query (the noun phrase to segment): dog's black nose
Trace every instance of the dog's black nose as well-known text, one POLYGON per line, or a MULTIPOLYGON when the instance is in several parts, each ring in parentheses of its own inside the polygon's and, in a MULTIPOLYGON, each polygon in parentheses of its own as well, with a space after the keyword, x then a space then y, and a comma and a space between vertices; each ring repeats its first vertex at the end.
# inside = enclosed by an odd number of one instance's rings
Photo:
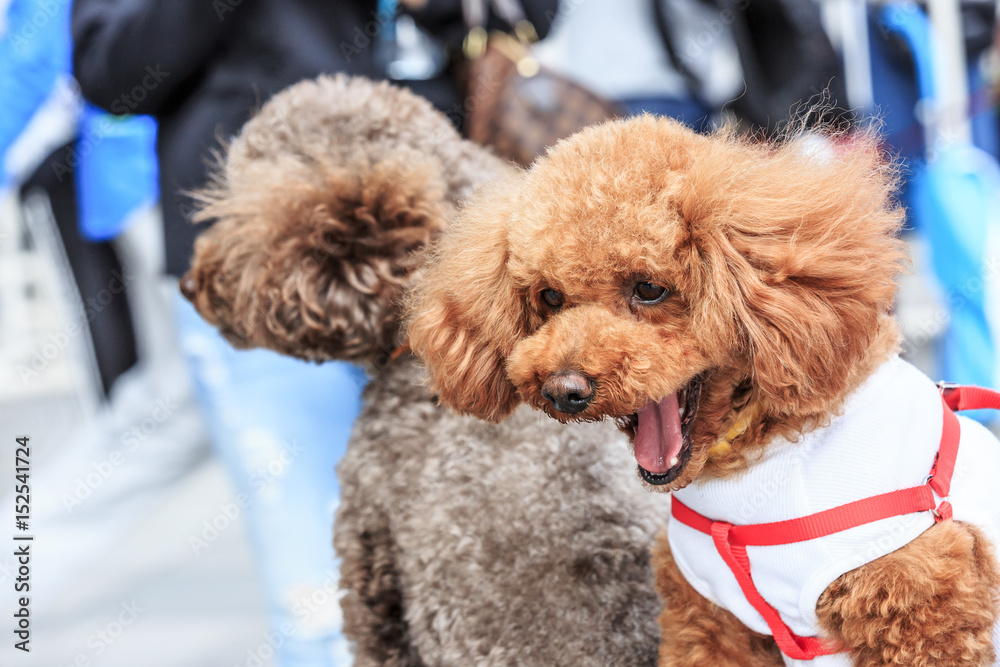
POLYGON ((550 376, 543 384, 541 392, 543 397, 552 403, 558 411, 570 414, 576 414, 586 409, 592 399, 594 388, 593 382, 581 374, 574 372, 565 372, 550 376))

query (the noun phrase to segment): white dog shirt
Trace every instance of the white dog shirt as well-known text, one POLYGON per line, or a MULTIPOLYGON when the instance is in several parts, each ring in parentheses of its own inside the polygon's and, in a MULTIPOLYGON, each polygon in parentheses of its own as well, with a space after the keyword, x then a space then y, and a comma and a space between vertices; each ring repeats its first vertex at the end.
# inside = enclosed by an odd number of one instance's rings
MULTIPOLYGON (((849 397, 842 412, 829 426, 802 435, 795 443, 779 437, 768 446, 762 457, 737 478, 697 480, 673 496, 702 517, 739 526, 796 519, 869 497, 925 484, 941 445, 944 414, 940 389, 913 366, 894 356, 849 397)), ((789 544, 745 547, 756 590, 798 637, 813 638, 820 634, 815 608, 820 594, 839 576, 908 544, 936 521, 930 511, 893 516, 825 536, 789 544)), ((981 424, 959 416, 960 439, 949 499, 955 519, 979 526, 994 545, 1000 545, 1000 442, 981 424)), ((669 545, 684 577, 702 596, 735 614, 750 630, 772 635, 768 623, 747 598, 711 536, 674 518, 668 528, 669 545)), ((785 657, 786 664, 816 667, 851 664, 845 654, 833 654, 802 662, 785 657)), ((934 496, 932 506, 943 500, 934 496)))

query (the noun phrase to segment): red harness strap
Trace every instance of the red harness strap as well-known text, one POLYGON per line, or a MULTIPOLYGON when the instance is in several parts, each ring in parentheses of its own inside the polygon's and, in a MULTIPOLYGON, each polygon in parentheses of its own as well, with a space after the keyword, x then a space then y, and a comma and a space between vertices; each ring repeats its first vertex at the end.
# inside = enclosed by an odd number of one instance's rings
POLYGON ((724 522, 713 521, 689 508, 674 496, 672 500, 672 517, 690 527, 711 536, 719 553, 733 573, 745 597, 766 621, 780 650, 791 659, 808 660, 844 650, 814 637, 801 637, 793 633, 773 607, 765 601, 753 583, 746 547, 783 545, 819 538, 883 519, 905 514, 930 511, 938 522, 952 517, 952 507, 947 500, 958 451, 960 432, 959 421, 952 410, 991 408, 1000 409, 1000 393, 977 387, 961 387, 939 384, 942 393, 943 425, 939 451, 926 482, 918 486, 877 495, 796 519, 769 523, 738 526, 724 522), (942 499, 939 505, 934 495, 942 499))

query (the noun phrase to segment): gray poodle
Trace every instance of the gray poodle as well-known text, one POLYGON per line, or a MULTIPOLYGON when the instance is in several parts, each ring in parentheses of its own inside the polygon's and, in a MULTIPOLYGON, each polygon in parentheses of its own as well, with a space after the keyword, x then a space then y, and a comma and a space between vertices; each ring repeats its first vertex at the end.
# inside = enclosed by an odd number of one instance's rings
POLYGON ((203 316, 239 347, 266 347, 307 360, 346 359, 367 365, 371 378, 347 453, 339 466, 342 494, 333 540, 341 559, 344 624, 359 666, 582 665, 655 665, 659 634, 649 550, 668 513, 665 497, 645 492, 636 479, 626 439, 610 424, 561 425, 525 408, 496 425, 448 412, 428 390, 424 369, 401 339, 402 299, 420 277, 427 245, 478 185, 514 170, 480 147, 461 139, 445 118, 422 99, 394 86, 341 76, 300 83, 274 97, 230 144, 211 187, 203 194, 200 218, 217 220, 197 241, 193 266, 181 286, 203 316))

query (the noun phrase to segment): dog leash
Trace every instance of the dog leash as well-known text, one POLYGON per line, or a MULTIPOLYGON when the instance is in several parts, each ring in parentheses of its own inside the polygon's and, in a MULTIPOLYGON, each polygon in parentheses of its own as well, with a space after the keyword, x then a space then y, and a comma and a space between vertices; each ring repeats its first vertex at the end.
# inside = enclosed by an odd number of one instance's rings
POLYGON ((795 519, 762 524, 738 525, 712 520, 689 508, 674 496, 672 500, 672 517, 685 525, 711 536, 718 552, 734 575, 746 599, 765 620, 780 650, 792 660, 809 660, 847 650, 819 638, 798 636, 785 624, 777 610, 765 601, 753 582, 746 547, 784 545, 823 537, 859 526, 899 515, 929 511, 937 522, 952 519, 952 507, 948 500, 959 446, 960 426, 955 412, 971 409, 1000 409, 1000 392, 977 387, 938 383, 941 394, 944 419, 939 450, 927 479, 922 485, 877 495, 795 519))

